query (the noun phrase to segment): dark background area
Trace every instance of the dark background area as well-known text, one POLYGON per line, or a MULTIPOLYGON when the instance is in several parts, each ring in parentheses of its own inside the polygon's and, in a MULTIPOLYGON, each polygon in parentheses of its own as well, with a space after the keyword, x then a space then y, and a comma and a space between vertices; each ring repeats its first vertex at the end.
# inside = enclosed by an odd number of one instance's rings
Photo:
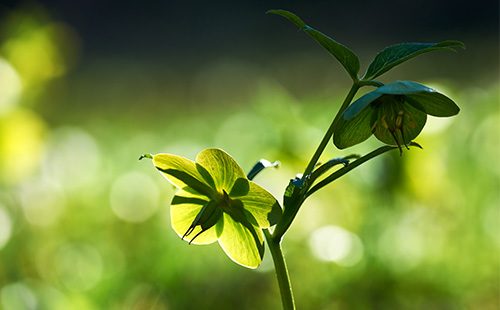
MULTIPOLYGON (((410 60, 405 66, 413 74, 410 79, 428 78, 452 79, 478 88, 498 77, 499 34, 498 29, 498 3, 494 1, 341 1, 302 1, 280 2, 250 1, 216 1, 208 3, 189 1, 150 1, 146 2, 78 1, 3 2, 0 11, 6 16, 15 9, 37 10, 52 20, 66 23, 73 32, 68 67, 63 86, 59 87, 60 80, 50 85, 56 89, 43 104, 45 116, 54 122, 61 103, 70 101, 78 116, 78 108, 85 109, 90 106, 99 106, 100 115, 110 115, 116 108, 109 96, 115 92, 126 93, 135 88, 129 98, 145 93, 159 95, 167 92, 171 98, 185 106, 214 105, 241 105, 253 87, 253 78, 263 75, 275 78, 299 99, 320 94, 318 90, 329 88, 333 90, 347 86, 348 80, 342 73, 342 69, 320 48, 292 25, 280 17, 265 15, 267 9, 282 8, 295 12, 311 25, 350 47, 360 55, 362 72, 371 58, 385 46, 402 42, 434 42, 450 39, 465 41, 467 52, 450 55, 443 52, 421 58, 433 60, 433 66, 424 66, 410 60), (228 90, 226 98, 215 99, 194 89, 200 81, 200 76, 228 90), (202 76, 215 67, 235 77, 217 81, 214 77, 202 76), (78 101, 82 92, 88 97, 84 103, 78 101), (234 94, 235 89, 243 86, 242 95, 234 94), (95 76, 99 76, 100 83, 96 83, 95 76)), ((157 109, 170 108, 169 103, 158 106, 141 97, 134 100, 144 107, 157 109)), ((392 79, 392 71, 382 79, 392 79)))
MULTIPOLYGON (((301 39, 289 28, 293 27, 275 16, 265 16, 268 9, 281 8, 296 12, 307 22, 363 54, 367 54, 386 45, 406 41, 438 41, 453 38, 468 41, 480 37, 498 41, 498 1, 438 1, 424 0, 420 1, 265 1, 213 1, 207 4, 200 1, 149 1, 145 2, 127 1, 39 1, 53 19, 65 22, 75 29, 81 39, 83 63, 95 57, 122 57, 131 60, 142 59, 177 64, 187 57, 193 61, 193 66, 215 58, 231 57, 264 62, 270 57, 289 49, 302 50, 318 50, 309 41, 301 39)), ((14 8, 35 6, 34 2, 3 1, 0 7, 3 16, 14 8)))

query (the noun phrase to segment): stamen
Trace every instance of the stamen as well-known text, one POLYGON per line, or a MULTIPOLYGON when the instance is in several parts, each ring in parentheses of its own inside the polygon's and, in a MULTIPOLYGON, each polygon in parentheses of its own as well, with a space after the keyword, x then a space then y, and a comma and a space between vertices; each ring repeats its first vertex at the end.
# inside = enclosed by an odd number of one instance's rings
POLYGON ((199 223, 207 207, 208 203, 207 203, 200 209, 199 213, 198 213, 188 229, 184 234, 182 237, 183 240, 184 238, 192 233, 196 227, 197 226, 201 224, 199 223))
POLYGON ((376 120, 373 124, 371 128, 372 135, 374 133, 378 124, 378 120, 376 120))
POLYGON ((207 230, 202 230, 196 234, 189 242, 188 244, 191 244, 194 240, 196 238, 202 233, 206 231, 207 230))
POLYGON ((194 231, 197 226, 200 226, 201 231, 196 234, 189 242, 190 245, 198 236, 212 227, 216 224, 218 219, 218 215, 221 210, 217 209, 218 207, 213 204, 209 204, 212 202, 208 202, 208 203, 204 205, 193 221, 191 225, 182 238, 183 239, 189 235, 194 231))
POLYGON ((400 110, 397 115, 395 123, 396 127, 396 130, 399 131, 400 134, 402 139, 403 144, 408 151, 409 149, 409 147, 406 141, 404 134, 403 126, 404 116, 404 111, 402 110, 400 110))
POLYGON ((400 156, 402 156, 403 151, 402 150, 400 142, 398 140, 396 134, 395 136, 395 131, 393 129, 389 129, 389 131, 397 145, 400 152, 400 156))
POLYGON ((385 119, 386 116, 384 114, 381 119, 380 119, 384 128, 389 129, 389 127, 385 119))
POLYGON ((409 150, 409 146, 408 145, 405 141, 406 141, 404 135, 404 131, 401 129, 399 129, 399 131, 401 135, 403 143, 403 144, 407 150, 409 150))
POLYGON ((184 240, 184 238, 193 232, 196 226, 194 223, 194 221, 191 225, 181 238, 182 239, 184 240))
POLYGON ((397 115, 396 118, 395 123, 396 129, 402 129, 403 120, 403 116, 404 112, 403 110, 400 110, 397 115))

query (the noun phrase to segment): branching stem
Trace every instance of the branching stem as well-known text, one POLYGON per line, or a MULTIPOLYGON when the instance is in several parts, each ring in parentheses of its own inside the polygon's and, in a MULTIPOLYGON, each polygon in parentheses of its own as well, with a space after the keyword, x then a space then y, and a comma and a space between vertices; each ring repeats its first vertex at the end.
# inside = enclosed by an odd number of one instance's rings
POLYGON ((357 81, 352 86, 349 92, 343 102, 339 110, 319 145, 315 152, 311 158, 303 174, 305 176, 309 175, 313 170, 317 163, 324 150, 328 144, 340 119, 341 115, 351 102, 357 92, 361 86, 357 81))
MULTIPOLYGON (((376 151, 377 154, 368 154, 365 158, 361 158, 334 173, 316 185, 310 190, 299 200, 295 206, 288 222, 280 226, 279 222, 272 236, 267 229, 263 229, 274 263, 275 269, 280 291, 284 310, 294 310, 295 308, 291 284, 283 254, 281 250, 281 241, 284 234, 289 227, 305 198, 340 176, 366 161, 392 148, 388 146, 388 149, 382 148, 376 151)), ((382 83, 374 81, 355 80, 335 117, 304 171, 303 176, 308 177, 313 171, 317 164, 320 157, 331 139, 342 114, 352 101, 358 90, 364 86, 371 86, 380 87, 382 83)), ((285 208, 292 207, 284 205, 285 208)), ((310 185, 306 185, 308 190, 310 185)))

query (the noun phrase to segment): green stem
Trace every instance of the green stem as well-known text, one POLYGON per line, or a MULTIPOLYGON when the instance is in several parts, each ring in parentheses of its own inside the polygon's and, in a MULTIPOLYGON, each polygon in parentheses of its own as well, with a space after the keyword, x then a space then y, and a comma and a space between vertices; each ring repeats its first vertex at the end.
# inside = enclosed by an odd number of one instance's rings
POLYGON ((312 194, 330 183, 344 175, 353 169, 370 160, 377 156, 378 156, 386 152, 398 148, 395 146, 382 146, 375 150, 360 158, 356 160, 344 167, 336 171, 326 178, 314 186, 306 193, 306 198, 312 194))
POLYGON ((305 176, 309 175, 313 170, 317 163, 320 157, 327 145, 334 132, 335 128, 337 125, 343 112, 348 106, 361 86, 359 82, 355 82, 352 86, 350 90, 331 124, 311 159, 308 164, 303 174, 305 176))
POLYGON ((276 276, 278 281, 282 302, 283 310, 295 310, 295 306, 291 284, 284 256, 281 249, 281 245, 279 240, 274 239, 268 230, 264 229, 263 231, 274 262, 276 276))
MULTIPOLYGON (((266 229, 263 230, 268 245, 274 262, 276 276, 278 281, 283 307, 284 310, 294 310, 295 308, 292 289, 285 261, 281 248, 281 241, 284 234, 289 227, 305 198, 311 193, 326 185, 321 182, 308 193, 303 196, 296 204, 289 215, 287 222, 280 221, 276 227, 273 235, 266 229)), ((355 80, 335 117, 319 145, 308 164, 303 174, 305 176, 310 175, 314 169, 317 163, 333 134, 342 114, 352 101, 359 88, 366 86, 371 86, 380 87, 382 83, 375 81, 363 81, 355 80)), ((358 162, 347 170, 348 171, 362 163, 358 162)), ((287 207, 285 204, 285 213, 287 207)))
POLYGON ((365 86, 369 86, 380 87, 384 85, 383 83, 375 80, 360 80, 358 83, 358 84, 360 87, 365 86))
MULTIPOLYGON (((343 112, 349 105, 360 87, 365 86, 363 81, 355 81, 331 124, 305 169, 303 175, 305 177, 311 174, 315 167, 321 155, 328 144, 331 138, 343 112)), ((290 206, 284 205, 285 213, 289 212, 286 217, 286 222, 280 221, 277 225, 273 233, 274 239, 279 241, 288 229, 305 199, 305 197, 301 197, 301 199, 294 201, 294 207, 290 206)), ((309 185, 305 185, 308 187, 304 190, 307 191, 309 185)))

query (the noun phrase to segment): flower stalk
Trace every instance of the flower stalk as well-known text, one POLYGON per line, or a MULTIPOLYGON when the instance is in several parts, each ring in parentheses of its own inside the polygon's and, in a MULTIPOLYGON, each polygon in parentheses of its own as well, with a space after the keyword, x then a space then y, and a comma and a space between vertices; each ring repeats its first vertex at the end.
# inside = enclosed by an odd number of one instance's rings
POLYGON ((274 239, 268 229, 264 229, 264 233, 274 264, 276 277, 278 282, 281 298, 282 302, 283 310, 292 310, 296 309, 293 294, 291 283, 285 259, 281 247, 281 241, 274 239))

